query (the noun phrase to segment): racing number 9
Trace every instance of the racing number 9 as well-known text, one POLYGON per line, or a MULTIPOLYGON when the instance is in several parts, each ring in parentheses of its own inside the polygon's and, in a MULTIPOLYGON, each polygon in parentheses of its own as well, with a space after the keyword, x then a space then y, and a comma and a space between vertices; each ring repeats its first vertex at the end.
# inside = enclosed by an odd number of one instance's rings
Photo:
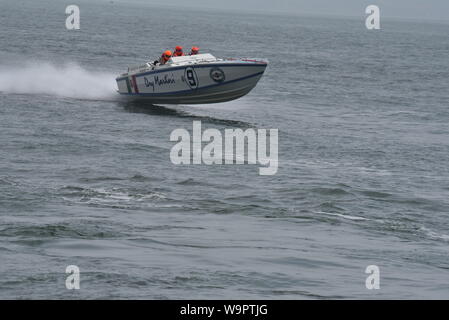
POLYGON ((185 78, 187 79, 187 83, 191 89, 196 89, 198 86, 198 79, 195 71, 192 67, 188 67, 185 71, 185 78))
POLYGON ((187 72, 187 78, 189 82, 190 86, 195 87, 197 86, 193 71, 192 69, 188 69, 187 72))

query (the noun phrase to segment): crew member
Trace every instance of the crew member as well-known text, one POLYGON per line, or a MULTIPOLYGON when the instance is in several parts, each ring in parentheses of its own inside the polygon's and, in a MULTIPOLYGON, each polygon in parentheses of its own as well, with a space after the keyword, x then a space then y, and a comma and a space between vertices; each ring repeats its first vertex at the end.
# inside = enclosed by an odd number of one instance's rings
POLYGON ((195 55, 199 54, 199 48, 195 46, 191 48, 190 56, 191 55, 195 55))
POLYGON ((166 63, 172 56, 172 52, 169 50, 168 50, 164 52, 161 57, 159 61, 160 64, 162 65, 166 64, 166 63))
POLYGON ((183 47, 181 46, 176 46, 176 47, 173 54, 174 57, 183 56, 184 56, 183 49, 183 47))

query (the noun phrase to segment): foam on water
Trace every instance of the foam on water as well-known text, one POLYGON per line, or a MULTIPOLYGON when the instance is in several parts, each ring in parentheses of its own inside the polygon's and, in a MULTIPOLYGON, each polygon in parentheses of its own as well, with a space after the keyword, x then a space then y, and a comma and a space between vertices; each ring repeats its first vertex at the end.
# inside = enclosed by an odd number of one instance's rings
POLYGON ((22 94, 47 94, 57 96, 84 99, 103 99, 113 97, 116 89, 115 78, 113 74, 105 72, 91 71, 87 70, 76 63, 68 63, 59 66, 48 62, 28 62, 22 65, 0 65, 0 92, 22 94))
POLYGON ((319 212, 323 214, 324 214, 338 217, 351 220, 358 221, 360 221, 371 220, 363 217, 347 215, 335 213, 325 212, 319 212))

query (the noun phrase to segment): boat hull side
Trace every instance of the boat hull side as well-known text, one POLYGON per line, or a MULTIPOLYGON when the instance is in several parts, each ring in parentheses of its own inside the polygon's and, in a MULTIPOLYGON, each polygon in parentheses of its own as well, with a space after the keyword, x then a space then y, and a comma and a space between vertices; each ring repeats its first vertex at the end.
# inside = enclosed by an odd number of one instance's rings
POLYGON ((173 70, 161 70, 134 75, 127 77, 117 78, 117 83, 120 94, 148 100, 154 103, 175 104, 193 104, 214 103, 230 101, 243 96, 250 92, 256 85, 262 76, 266 68, 266 64, 258 63, 259 64, 223 65, 193 66, 187 66, 173 70))

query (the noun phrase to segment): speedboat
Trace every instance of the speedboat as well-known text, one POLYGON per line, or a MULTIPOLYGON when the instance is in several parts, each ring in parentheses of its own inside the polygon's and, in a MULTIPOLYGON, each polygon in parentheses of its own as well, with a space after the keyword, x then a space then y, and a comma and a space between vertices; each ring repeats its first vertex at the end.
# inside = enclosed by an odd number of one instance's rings
POLYGON ((123 95, 148 99, 151 103, 172 104, 201 104, 225 102, 239 98, 250 92, 256 85, 265 71, 268 62, 260 60, 240 59, 219 59, 210 54, 206 53, 188 56, 172 57, 163 65, 150 62, 140 66, 128 68, 128 72, 122 74, 116 78, 119 93, 123 95))

